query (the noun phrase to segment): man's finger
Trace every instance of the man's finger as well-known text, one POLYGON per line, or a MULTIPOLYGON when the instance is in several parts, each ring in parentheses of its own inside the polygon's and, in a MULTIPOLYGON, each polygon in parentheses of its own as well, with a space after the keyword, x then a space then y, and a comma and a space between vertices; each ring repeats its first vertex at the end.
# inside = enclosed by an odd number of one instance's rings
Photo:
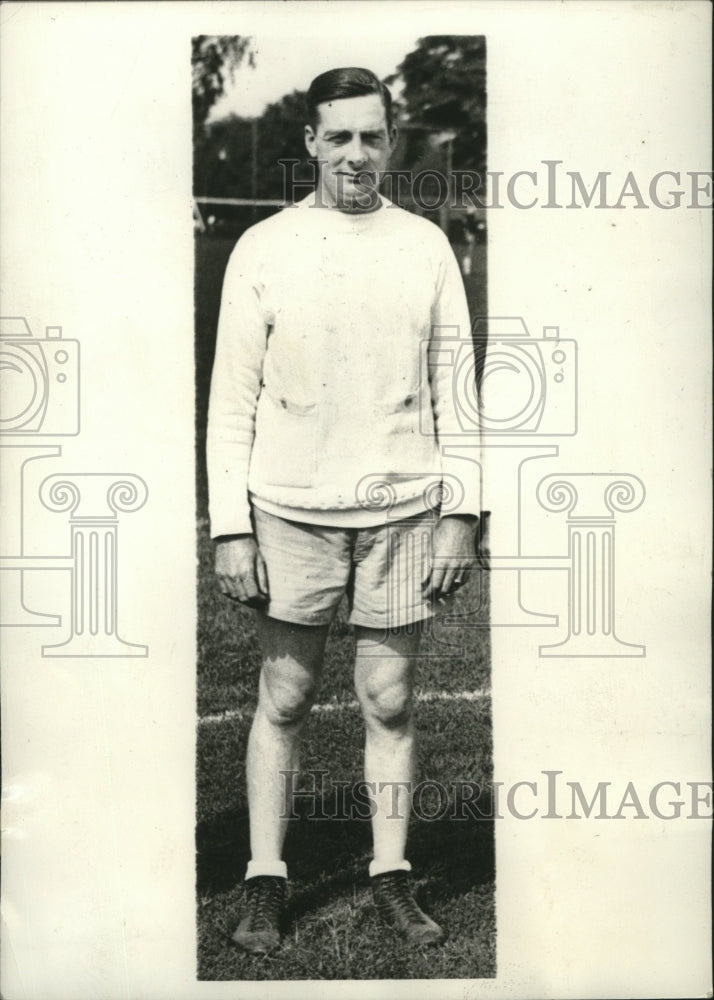
POLYGON ((267 569, 259 554, 255 561, 255 565, 251 567, 249 571, 243 574, 242 579, 242 584, 245 596, 241 600, 248 606, 260 608, 264 606, 268 598, 268 592, 267 569))
POLYGON ((267 597, 259 593, 254 596, 242 602, 243 606, 257 609, 264 610, 267 602, 267 597))
POLYGON ((232 599, 237 599, 234 582, 232 578, 224 574, 218 574, 218 582, 219 588, 223 595, 232 599))
POLYGON ((267 594, 259 591, 255 572, 252 571, 243 575, 241 582, 241 591, 242 595, 240 598, 241 603, 248 607, 261 608, 265 605, 267 598, 267 594))
POLYGON ((259 550, 256 554, 256 558, 255 562, 256 566, 256 575, 258 587, 261 594, 267 598, 269 594, 267 567, 264 559, 259 550))
POLYGON ((454 581, 456 574, 456 567, 448 567, 444 575, 441 585, 441 592, 443 596, 447 596, 452 592, 454 581))
POLYGON ((468 581, 470 577, 470 570, 462 568, 456 572, 452 587, 452 593, 465 585, 468 581))
POLYGON ((426 597, 432 597, 434 596, 439 597, 443 589, 444 568, 440 566, 435 566, 432 569, 429 585, 426 591, 426 597))
POLYGON ((241 580, 241 586, 244 596, 240 599, 245 600, 251 600, 258 596, 259 592, 255 577, 255 573, 251 571, 251 572, 244 575, 241 580))

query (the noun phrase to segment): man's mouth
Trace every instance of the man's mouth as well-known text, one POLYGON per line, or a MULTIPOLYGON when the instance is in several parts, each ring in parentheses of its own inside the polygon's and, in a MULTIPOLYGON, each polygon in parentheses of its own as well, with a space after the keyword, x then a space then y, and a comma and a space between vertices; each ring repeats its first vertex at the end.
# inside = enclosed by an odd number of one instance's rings
POLYGON ((338 176, 342 176, 355 183, 369 184, 373 183, 375 179, 374 175, 368 172, 349 173, 347 172, 338 172, 338 176))

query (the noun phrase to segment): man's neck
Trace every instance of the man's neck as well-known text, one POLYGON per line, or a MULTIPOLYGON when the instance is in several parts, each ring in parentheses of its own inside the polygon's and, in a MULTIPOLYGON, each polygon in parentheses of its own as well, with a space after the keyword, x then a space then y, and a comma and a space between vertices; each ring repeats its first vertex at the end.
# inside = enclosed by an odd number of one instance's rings
POLYGON ((360 204, 357 200, 346 202, 333 199, 327 189, 318 183, 315 193, 315 206, 326 208, 351 216, 361 216, 371 214, 378 211, 382 208, 382 200, 377 190, 366 196, 364 203, 360 204))

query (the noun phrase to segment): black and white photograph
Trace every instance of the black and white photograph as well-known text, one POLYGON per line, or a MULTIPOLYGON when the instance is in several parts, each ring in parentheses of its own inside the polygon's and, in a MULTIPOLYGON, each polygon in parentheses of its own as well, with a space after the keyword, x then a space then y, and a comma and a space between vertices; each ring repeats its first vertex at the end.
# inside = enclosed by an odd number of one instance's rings
POLYGON ((486 210, 470 201, 453 205, 454 170, 476 191, 484 187, 486 156, 486 39, 481 36, 390 37, 380 76, 366 66, 333 66, 337 51, 368 60, 371 50, 326 37, 307 53, 281 39, 198 37, 194 42, 198 454, 207 446, 207 473, 199 458, 201 554, 199 589, 197 890, 199 903, 199 976, 209 979, 489 978, 495 976, 494 823, 486 788, 492 777, 489 655, 476 354, 471 325, 485 341, 487 253, 486 210), (260 106, 253 89, 275 92, 277 75, 290 89, 251 118, 238 112, 260 106), (233 108, 217 90, 233 76, 233 108), (384 73, 402 44, 404 56, 384 73))
POLYGON ((711 997, 711 558, 712 324, 711 4, 612 0, 326 0, 73 3, 8 1, 0 5, 0 670, 2 749, 0 993, 7 1000, 216 1000, 260 995, 543 999, 711 997))

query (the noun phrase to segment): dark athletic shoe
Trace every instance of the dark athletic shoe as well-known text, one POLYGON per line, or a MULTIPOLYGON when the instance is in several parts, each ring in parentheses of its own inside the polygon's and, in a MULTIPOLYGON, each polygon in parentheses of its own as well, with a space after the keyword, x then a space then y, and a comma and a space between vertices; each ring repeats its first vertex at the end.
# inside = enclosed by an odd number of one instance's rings
POLYGON ((374 903, 382 920, 391 925, 406 938, 409 943, 423 945, 440 943, 445 936, 441 927, 420 909, 411 891, 408 871, 395 870, 380 874, 371 878, 374 903))
POLYGON ((278 876, 261 875, 245 880, 246 901, 244 916, 232 937, 233 942, 246 951, 257 953, 267 953, 278 947, 280 940, 279 924, 284 904, 286 891, 286 879, 278 876))

